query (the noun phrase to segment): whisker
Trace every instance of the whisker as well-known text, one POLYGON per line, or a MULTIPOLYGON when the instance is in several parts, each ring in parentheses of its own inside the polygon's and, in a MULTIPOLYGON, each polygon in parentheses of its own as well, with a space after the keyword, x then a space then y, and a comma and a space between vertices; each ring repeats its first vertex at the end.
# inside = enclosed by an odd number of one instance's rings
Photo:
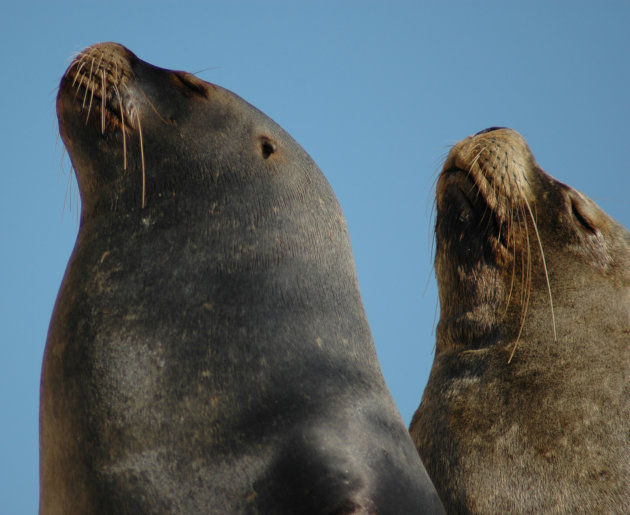
POLYGON ((115 94, 117 95, 119 103, 120 114, 121 118, 123 146, 123 170, 127 170, 127 158, 126 135, 125 130, 124 111, 123 100, 118 87, 114 84, 113 86, 115 94))
POLYGON ((544 270, 548 293, 550 305, 552 324, 553 329, 554 341, 557 341, 557 335, 554 309, 552 293, 551 289, 546 261, 541 239, 538 230, 536 221, 530 205, 526 197, 523 197, 531 218, 533 224, 541 255, 544 270))
MULTIPOLYGON (((92 58, 89 75, 88 75, 87 79, 86 90, 85 92, 83 101, 82 106, 84 108, 86 107, 86 103, 88 92, 88 91, 93 89, 89 86, 91 85, 93 75, 92 74, 94 62, 94 58, 92 58)), ((89 117, 89 112, 88 115, 89 117)))
MULTIPOLYGON (((518 333, 507 363, 510 364, 514 355, 523 330, 528 309, 531 291, 531 248, 528 228, 525 222, 525 231, 527 244, 526 277, 527 282, 523 284, 525 294, 524 305, 521 314, 521 322, 518 333)), ((525 267, 525 262, 523 266, 525 267)))
MULTIPOLYGON (((86 75, 81 75, 81 79, 79 83, 77 84, 74 99, 76 100, 80 91, 80 90, 84 83, 87 79, 85 76, 86 75)), ((87 82, 85 86, 87 89, 87 82)))
MULTIPOLYGON (((72 85, 72 87, 74 87, 77 80, 77 79, 81 73, 83 66, 84 68, 85 62, 85 57, 83 56, 80 63, 78 63, 79 65, 74 78, 72 85)), ((70 71, 68 70, 69 71, 65 73, 67 73, 70 71)), ((80 83, 79 86, 80 88, 80 83)))
POLYGON ((139 114, 136 110, 136 120, 138 124, 138 130, 140 146, 141 161, 142 183, 142 200, 141 205, 143 209, 145 208, 146 190, 146 180, 145 161, 144 154, 143 139, 140 118, 139 114))
MULTIPOLYGON (((516 267, 516 244, 514 243, 510 246, 512 246, 512 270, 510 282, 510 286, 508 294, 506 301, 505 311, 503 313, 504 317, 507 313, 511 300, 515 283, 516 267)), ((513 234, 514 223, 513 212, 511 206, 508 211, 507 230, 506 238, 509 238, 511 234, 513 234)), ((510 201, 508 198, 508 204, 510 201)))
POLYGON ((106 88, 105 83, 106 79, 105 75, 105 71, 101 68, 102 84, 102 88, 101 111, 101 130, 103 135, 105 132, 105 120, 106 100, 106 88))
POLYGON ((62 152, 58 169, 57 179, 58 181, 61 179, 61 175, 63 170, 64 159, 65 161, 66 150, 65 146, 62 146, 62 152))

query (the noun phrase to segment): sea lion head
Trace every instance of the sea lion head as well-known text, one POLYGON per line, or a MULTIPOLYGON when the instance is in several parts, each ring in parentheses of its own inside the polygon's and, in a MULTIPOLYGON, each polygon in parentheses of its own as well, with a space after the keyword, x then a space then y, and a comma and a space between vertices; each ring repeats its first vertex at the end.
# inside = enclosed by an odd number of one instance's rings
POLYGON ((502 341, 511 356, 525 329, 530 333, 539 331, 551 340, 557 339, 558 331, 566 331, 577 313, 600 306, 602 294, 627 296, 630 283, 630 237, 627 231, 583 194, 547 174, 537 163, 524 138, 516 131, 504 128, 491 128, 460 141, 450 151, 437 184, 436 254, 435 263, 439 289, 441 312, 437 333, 437 354, 449 349, 484 347, 502 341), (557 316, 567 309, 575 310, 570 320, 557 316))
POLYGON ((300 194, 300 180, 306 182, 320 174, 312 160, 290 136, 269 118, 236 95, 218 86, 201 80, 190 73, 159 68, 137 58, 131 51, 116 43, 101 43, 87 48, 77 56, 62 79, 57 101, 61 136, 71 156, 78 181, 86 217, 95 209, 118 210, 142 208, 164 197, 207 193, 225 186, 237 188, 255 181, 257 187, 266 182, 273 186, 274 180, 296 182, 283 189, 300 194), (281 169, 298 171, 290 174, 281 173, 281 169))

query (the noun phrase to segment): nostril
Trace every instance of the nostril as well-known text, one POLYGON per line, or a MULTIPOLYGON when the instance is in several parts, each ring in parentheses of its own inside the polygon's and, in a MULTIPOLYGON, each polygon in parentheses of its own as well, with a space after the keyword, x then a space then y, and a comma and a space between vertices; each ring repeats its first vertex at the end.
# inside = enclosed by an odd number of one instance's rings
POLYGON ((491 132, 496 130, 505 129, 506 127, 497 126, 494 126, 490 127, 480 131, 474 135, 476 136, 491 132))

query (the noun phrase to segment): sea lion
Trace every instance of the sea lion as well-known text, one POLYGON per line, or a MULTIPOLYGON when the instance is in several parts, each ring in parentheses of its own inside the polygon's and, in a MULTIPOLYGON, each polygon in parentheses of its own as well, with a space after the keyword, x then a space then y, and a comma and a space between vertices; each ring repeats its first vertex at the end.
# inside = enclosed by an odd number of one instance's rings
POLYGON ((53 313, 44 358, 41 389, 41 513, 90 514, 186 513, 319 514, 440 512, 442 507, 384 382, 361 301, 346 224, 337 200, 321 172, 302 148, 272 120, 234 94, 187 73, 153 67, 116 43, 103 43, 80 52, 62 79, 57 101, 60 132, 76 172, 82 203, 79 233, 53 313))
POLYGON ((630 234, 584 195, 548 175, 537 164, 523 137, 513 130, 492 127, 453 146, 437 182, 436 254, 435 265, 441 310, 438 326, 435 361, 421 402, 409 429, 448 513, 630 512, 630 234))

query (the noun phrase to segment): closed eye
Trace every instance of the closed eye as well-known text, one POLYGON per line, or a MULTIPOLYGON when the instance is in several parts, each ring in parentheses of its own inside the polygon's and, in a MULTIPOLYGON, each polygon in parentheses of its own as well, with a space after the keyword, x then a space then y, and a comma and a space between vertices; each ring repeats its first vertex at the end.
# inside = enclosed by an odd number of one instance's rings
POLYGON ((189 73, 185 72, 175 72, 175 77, 186 87, 188 91, 198 94, 207 98, 208 96, 208 90, 204 82, 193 75, 189 73))
POLYGON ((585 229, 594 234, 597 234, 597 229, 588 219, 579 208, 581 207, 577 204, 581 203, 575 199, 571 199, 571 205, 572 213, 574 217, 580 224, 585 229))

